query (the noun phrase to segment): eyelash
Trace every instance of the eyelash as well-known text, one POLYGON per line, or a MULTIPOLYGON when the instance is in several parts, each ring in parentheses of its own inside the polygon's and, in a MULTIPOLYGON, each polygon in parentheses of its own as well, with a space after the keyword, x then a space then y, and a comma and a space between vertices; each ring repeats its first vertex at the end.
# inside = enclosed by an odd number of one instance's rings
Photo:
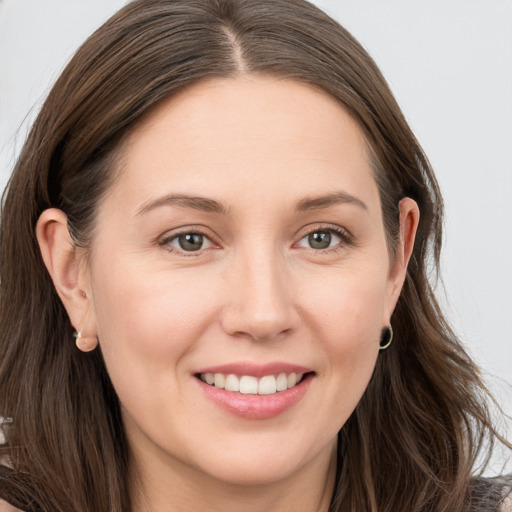
MULTIPOLYGON (((315 249, 311 247, 303 247, 319 254, 327 254, 333 252, 337 252, 348 246, 353 246, 354 242, 352 234, 345 229, 338 226, 328 225, 319 225, 302 233, 299 240, 294 245, 298 243, 314 233, 319 233, 323 232, 333 234, 339 237, 341 241, 334 246, 323 249, 315 249)), ((206 249, 199 249, 196 251, 187 251, 171 246, 170 243, 184 235, 199 235, 203 237, 214 247, 219 247, 212 239, 211 235, 208 235, 201 227, 190 226, 169 236, 167 236, 157 243, 164 248, 170 253, 177 253, 184 257, 197 257, 202 255, 206 249)))
POLYGON ((159 240, 159 245, 163 247, 170 253, 177 253, 181 256, 186 257, 196 257, 201 256, 206 249, 200 249, 196 251, 186 251, 169 245, 171 242, 178 239, 180 236, 187 235, 198 235, 202 236, 206 240, 213 246, 217 246, 217 244, 212 240, 212 236, 207 234, 201 227, 192 226, 188 226, 187 228, 174 233, 170 236, 165 236, 160 242, 159 240))
POLYGON ((340 242, 331 247, 323 249, 315 249, 311 247, 305 247, 317 254, 326 254, 339 252, 348 246, 354 246, 354 236, 347 230, 338 226, 325 224, 327 225, 318 225, 311 229, 305 230, 297 243, 303 240, 314 233, 327 233, 334 234, 340 238, 340 242))

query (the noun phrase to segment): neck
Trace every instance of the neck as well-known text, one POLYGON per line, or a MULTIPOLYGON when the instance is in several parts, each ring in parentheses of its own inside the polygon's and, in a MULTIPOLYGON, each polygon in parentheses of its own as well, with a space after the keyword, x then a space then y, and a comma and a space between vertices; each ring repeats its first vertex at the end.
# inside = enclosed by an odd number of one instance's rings
POLYGON ((272 482, 248 484, 241 484, 221 481, 192 468, 175 462, 170 466, 163 461, 152 465, 143 464, 134 453, 134 465, 135 469, 132 473, 132 496, 133 510, 139 512, 202 512, 206 509, 210 512, 274 512, 328 512, 335 484, 336 466, 336 444, 332 443, 317 457, 281 480, 272 482))

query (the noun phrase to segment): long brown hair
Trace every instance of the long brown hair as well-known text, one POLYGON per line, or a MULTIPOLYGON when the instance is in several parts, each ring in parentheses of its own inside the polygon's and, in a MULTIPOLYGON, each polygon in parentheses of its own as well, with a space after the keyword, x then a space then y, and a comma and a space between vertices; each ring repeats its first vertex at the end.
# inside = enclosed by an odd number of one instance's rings
POLYGON ((496 436, 486 404, 487 394, 476 369, 442 315, 427 277, 438 265, 441 246, 443 203, 433 171, 374 62, 346 30, 311 4, 301 0, 136 0, 117 13, 86 41, 58 79, 35 122, 18 161, 4 197, 1 231, 0 268, 0 415, 13 421, 5 424, 6 444, 0 449, 14 469, 9 479, 11 487, 32 497, 43 510, 55 512, 130 512, 128 485, 130 455, 123 428, 118 400, 107 373, 99 350, 86 355, 75 349, 70 322, 43 264, 35 236, 35 224, 42 211, 51 207, 61 208, 68 216, 70 233, 77 244, 87 249, 94 234, 96 206, 116 177, 123 141, 143 115, 178 91, 203 79, 251 73, 284 77, 308 83, 333 96, 348 110, 364 131, 372 157, 391 254, 397 237, 398 201, 406 195, 417 201, 421 214, 419 230, 405 284, 392 320, 396 340, 389 350, 381 354, 366 393, 340 433, 337 482, 331 512, 384 512, 411 511, 454 512, 485 510, 471 478, 478 456, 496 436))

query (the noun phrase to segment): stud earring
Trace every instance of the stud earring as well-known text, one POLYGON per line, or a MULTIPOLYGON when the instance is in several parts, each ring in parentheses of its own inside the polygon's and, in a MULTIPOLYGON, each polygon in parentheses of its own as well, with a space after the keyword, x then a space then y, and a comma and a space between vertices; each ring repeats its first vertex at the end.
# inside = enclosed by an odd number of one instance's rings
POLYGON ((391 325, 388 326, 383 328, 381 333, 381 337, 379 347, 380 350, 386 350, 392 344, 393 340, 393 330, 391 325))
POLYGON ((78 349, 83 352, 89 352, 95 349, 97 345, 98 341, 96 337, 93 338, 89 337, 83 337, 81 331, 75 331, 73 335, 76 341, 75 342, 78 349))

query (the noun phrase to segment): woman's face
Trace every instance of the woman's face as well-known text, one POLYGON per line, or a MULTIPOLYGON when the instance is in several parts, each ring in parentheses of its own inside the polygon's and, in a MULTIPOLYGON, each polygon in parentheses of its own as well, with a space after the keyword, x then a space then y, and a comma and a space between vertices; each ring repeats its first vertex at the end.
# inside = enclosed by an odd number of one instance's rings
POLYGON ((100 205, 91 256, 79 279, 90 302, 90 323, 98 336, 108 371, 121 402, 128 439, 142 468, 160 468, 236 483, 267 483, 284 479, 309 466, 327 467, 338 432, 358 403, 369 381, 378 356, 381 329, 388 324, 403 280, 404 264, 390 261, 381 215, 380 201, 361 130, 330 96, 294 81, 249 76, 236 79, 204 82, 186 90, 160 107, 134 131, 124 148, 118 180, 100 205))

